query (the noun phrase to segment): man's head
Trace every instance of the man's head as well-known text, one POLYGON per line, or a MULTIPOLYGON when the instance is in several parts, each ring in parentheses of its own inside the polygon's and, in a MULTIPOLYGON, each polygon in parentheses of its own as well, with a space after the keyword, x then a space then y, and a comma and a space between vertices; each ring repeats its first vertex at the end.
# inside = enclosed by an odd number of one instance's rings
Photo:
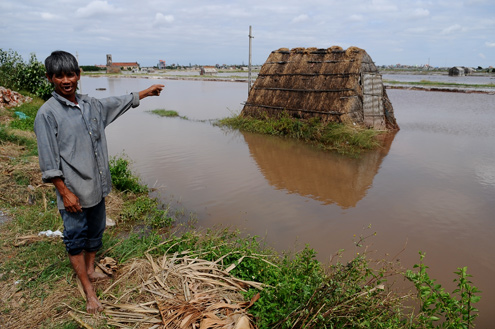
POLYGON ((50 56, 45 59, 45 66, 47 73, 47 78, 52 78, 55 74, 68 73, 74 73, 79 76, 80 74, 80 69, 77 61, 75 57, 71 54, 67 52, 63 51, 53 51, 50 56))
POLYGON ((74 56, 69 53, 62 51, 54 51, 45 61, 46 75, 48 79, 54 86, 55 92, 72 102, 76 103, 76 96, 77 84, 80 78, 80 69, 74 56))

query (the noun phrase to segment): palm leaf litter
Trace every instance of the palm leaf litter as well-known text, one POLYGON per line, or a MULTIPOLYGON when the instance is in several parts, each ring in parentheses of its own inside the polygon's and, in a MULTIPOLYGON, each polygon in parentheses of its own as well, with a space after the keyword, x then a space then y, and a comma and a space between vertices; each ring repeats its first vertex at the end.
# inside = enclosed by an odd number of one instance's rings
MULTIPOLYGON (((127 328, 214 329, 218 328, 239 329, 255 329, 254 321, 248 310, 259 297, 259 293, 250 301, 245 301, 242 292, 251 287, 262 290, 262 284, 252 281, 245 281, 232 276, 228 273, 242 261, 243 257, 227 268, 222 263, 224 256, 215 261, 210 261, 192 257, 189 252, 170 254, 154 257, 148 252, 145 259, 136 259, 121 269, 120 274, 101 294, 100 299, 105 308, 104 312, 97 317, 100 324, 105 323, 116 328, 127 328)), ((95 317, 79 312, 80 316, 72 315, 79 323, 83 323, 88 329, 96 321, 95 317)))

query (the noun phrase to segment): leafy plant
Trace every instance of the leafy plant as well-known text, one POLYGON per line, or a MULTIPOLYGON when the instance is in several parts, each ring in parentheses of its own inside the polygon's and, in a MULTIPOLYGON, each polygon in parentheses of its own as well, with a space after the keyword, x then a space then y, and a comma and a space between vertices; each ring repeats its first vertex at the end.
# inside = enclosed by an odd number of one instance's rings
POLYGON ((425 254, 420 252, 420 263, 413 266, 418 269, 418 273, 411 270, 406 270, 406 278, 412 282, 416 287, 421 305, 421 312, 418 316, 418 321, 425 328, 438 328, 437 323, 443 328, 470 328, 474 327, 473 321, 478 315, 478 310, 472 306, 479 301, 481 297, 477 296, 481 291, 476 288, 469 279, 471 275, 467 274, 467 267, 459 268, 455 273, 459 277, 453 281, 457 283, 457 288, 450 294, 439 284, 427 274, 428 267, 423 262, 425 254))
POLYGON ((138 193, 143 193, 148 190, 147 186, 140 184, 139 180, 131 171, 130 166, 130 162, 127 158, 121 157, 112 157, 109 161, 111 177, 113 186, 117 189, 124 192, 138 193))
POLYGON ((50 97, 53 90, 52 86, 48 81, 45 76, 46 71, 43 63, 38 61, 35 54, 32 53, 28 62, 25 62, 19 54, 12 50, 5 51, 0 48, 0 85, 19 91, 23 90, 33 94, 46 100, 50 97))
POLYGON ((172 217, 168 216, 168 210, 158 209, 159 205, 157 200, 149 197, 146 195, 142 195, 136 199, 132 199, 125 203, 121 215, 121 219, 124 221, 141 221, 153 228, 162 228, 169 227, 174 221, 172 217))

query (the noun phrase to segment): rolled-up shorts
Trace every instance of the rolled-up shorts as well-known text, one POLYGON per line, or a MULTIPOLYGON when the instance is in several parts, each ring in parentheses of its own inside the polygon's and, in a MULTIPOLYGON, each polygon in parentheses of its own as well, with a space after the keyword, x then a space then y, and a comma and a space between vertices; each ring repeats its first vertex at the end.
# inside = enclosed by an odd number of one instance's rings
POLYGON ((96 206, 88 208, 82 208, 82 212, 69 212, 64 209, 60 210, 64 225, 63 240, 66 246, 67 252, 71 255, 77 255, 84 251, 92 252, 100 249, 102 245, 102 238, 106 223, 105 199, 103 199, 96 206))

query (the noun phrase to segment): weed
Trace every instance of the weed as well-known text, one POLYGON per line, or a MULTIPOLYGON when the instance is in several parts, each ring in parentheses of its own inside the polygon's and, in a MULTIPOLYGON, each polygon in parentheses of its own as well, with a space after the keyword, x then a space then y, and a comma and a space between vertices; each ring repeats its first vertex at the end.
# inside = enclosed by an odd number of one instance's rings
POLYGON ((146 195, 142 195, 134 199, 130 199, 125 203, 120 215, 122 221, 135 223, 142 222, 155 229, 170 227, 174 220, 168 215, 168 210, 158 209, 159 205, 158 200, 151 198, 146 195))
POLYGON ((171 110, 159 109, 155 109, 157 110, 152 110, 151 112, 160 116, 165 117, 175 117, 179 116, 178 112, 171 110))
POLYGON ((297 119, 290 117, 287 113, 283 113, 279 118, 271 118, 267 116, 262 118, 246 117, 239 115, 234 116, 220 120, 216 124, 220 126, 226 126, 244 131, 271 135, 282 136, 297 139, 314 144, 325 150, 334 150, 343 154, 356 155, 364 150, 373 149, 379 146, 379 141, 375 138, 380 132, 370 129, 338 123, 324 123, 317 118, 306 120, 297 119))
POLYGON ((29 176, 23 171, 17 170, 12 173, 15 183, 19 185, 26 186, 30 183, 30 179, 29 176))
POLYGON ((478 311, 473 305, 479 301, 481 297, 476 295, 481 292, 468 280, 471 275, 467 275, 467 267, 460 268, 454 273, 459 277, 453 281, 457 283, 457 288, 450 294, 439 284, 435 280, 430 278, 426 271, 428 267, 423 262, 425 254, 420 252, 420 263, 413 266, 418 269, 418 273, 408 269, 406 273, 406 278, 415 284, 418 294, 418 298, 421 304, 421 312, 418 316, 418 322, 425 328, 437 328, 436 322, 444 328, 470 328, 475 327, 473 323, 478 311))
POLYGON ((15 144, 24 146, 28 149, 28 153, 25 155, 37 155, 37 142, 31 138, 20 136, 16 134, 10 129, 0 124, 0 145, 6 142, 10 142, 15 144))
POLYGON ((130 162, 127 158, 123 157, 112 157, 109 161, 111 177, 113 186, 117 189, 124 192, 139 193, 137 194, 147 192, 148 188, 144 185, 141 185, 138 178, 134 175, 132 173, 130 169, 130 162))
POLYGON ((171 110, 160 109, 156 109, 149 112, 158 115, 162 117, 178 117, 182 119, 188 120, 189 119, 185 116, 180 116, 177 111, 171 110))

